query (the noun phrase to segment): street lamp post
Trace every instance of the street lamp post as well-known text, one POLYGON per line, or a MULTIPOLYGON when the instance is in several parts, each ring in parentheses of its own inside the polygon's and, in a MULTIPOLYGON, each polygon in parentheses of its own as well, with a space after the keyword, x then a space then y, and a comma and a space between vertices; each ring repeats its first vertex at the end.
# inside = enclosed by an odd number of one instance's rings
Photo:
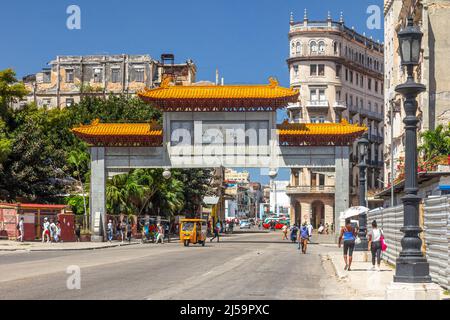
POLYGON ((408 283, 424 283, 431 282, 431 278, 429 274, 429 265, 426 258, 421 251, 422 241, 419 236, 422 231, 419 225, 419 204, 422 198, 417 195, 418 191, 417 174, 417 125, 419 121, 416 115, 418 104, 416 99, 418 94, 426 90, 425 86, 414 81, 414 66, 417 66, 419 62, 422 34, 418 27, 414 26, 413 19, 409 18, 406 28, 398 33, 402 65, 407 67, 407 82, 397 86, 395 90, 404 97, 404 107, 406 115, 404 119, 406 136, 405 149, 405 184, 404 188, 405 196, 401 199, 404 207, 404 225, 401 229, 404 235, 401 241, 402 249, 396 261, 396 272, 394 278, 394 282, 408 283))
MULTIPOLYGON (((357 142, 358 151, 359 155, 359 165, 358 163, 359 171, 359 205, 367 208, 366 199, 366 167, 367 169, 366 158, 369 142, 367 138, 367 133, 364 134, 357 142)), ((359 224, 359 228, 358 235, 361 241, 355 248, 356 251, 367 251, 368 247, 367 232, 367 212, 364 212, 358 215, 359 224)))
POLYGON ((274 214, 277 214, 278 210, 277 209, 277 195, 275 179, 276 178, 278 173, 277 172, 275 169, 271 169, 269 173, 269 176, 271 180, 272 186, 273 191, 274 189, 274 214))

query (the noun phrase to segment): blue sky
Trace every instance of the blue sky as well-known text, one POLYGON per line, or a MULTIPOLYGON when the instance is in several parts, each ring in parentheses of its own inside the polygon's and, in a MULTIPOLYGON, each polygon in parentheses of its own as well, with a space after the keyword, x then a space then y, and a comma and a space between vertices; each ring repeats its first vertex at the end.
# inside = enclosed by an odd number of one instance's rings
MULTIPOLYGON (((383 0, 209 0, 127 0, 70 0, 30 0, 26 1, 0 1, 0 33, 2 44, 0 52, 0 69, 9 68, 15 69, 19 77, 38 71, 57 55, 114 54, 147 54, 158 59, 161 53, 174 53, 177 61, 182 62, 189 58, 197 64, 198 70, 197 79, 214 81, 216 67, 227 83, 267 83, 270 76, 276 76, 282 85, 289 86, 287 65, 288 45, 289 15, 292 10, 296 20, 302 20, 305 7, 311 20, 325 20, 329 10, 334 20, 338 20, 340 11, 344 12, 346 25, 383 41, 383 30, 369 30, 365 24, 370 15, 366 12, 369 5, 378 5, 382 10, 383 0), (66 8, 73 3, 81 8, 81 30, 69 30, 66 26, 66 8)), ((280 179, 286 178, 288 174, 281 174, 280 179)))

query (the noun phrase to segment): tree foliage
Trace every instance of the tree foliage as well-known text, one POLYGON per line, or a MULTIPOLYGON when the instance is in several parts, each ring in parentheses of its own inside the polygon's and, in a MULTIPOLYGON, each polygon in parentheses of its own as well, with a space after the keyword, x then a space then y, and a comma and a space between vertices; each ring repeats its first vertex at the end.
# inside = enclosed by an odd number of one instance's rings
POLYGON ((430 161, 437 157, 442 156, 446 156, 450 154, 450 124, 448 124, 447 127, 440 125, 435 128, 435 130, 429 130, 424 132, 420 134, 421 140, 422 138, 422 143, 419 147, 419 151, 422 152, 425 161, 430 161))
MULTIPOLYGON (((88 146, 74 135, 71 128, 87 124, 98 118, 103 123, 120 122, 150 122, 155 120, 161 122, 161 113, 138 98, 124 95, 118 96, 110 96, 106 99, 88 94, 79 103, 63 109, 54 109, 38 108, 32 103, 16 111, 8 107, 11 101, 22 98, 27 93, 23 84, 17 82, 14 72, 8 69, 0 73, 0 200, 15 201, 22 198, 28 201, 53 202, 60 201, 60 196, 69 192, 75 194, 64 201, 70 204, 75 213, 84 213, 84 206, 80 188, 88 194, 89 184, 89 159, 88 146)), ((125 175, 116 176, 107 183, 108 213, 143 213, 169 215, 181 212, 188 215, 197 212, 204 196, 208 191, 208 185, 211 178, 211 171, 203 169, 172 170, 172 179, 166 180, 162 178, 162 169, 137 169, 125 175)))

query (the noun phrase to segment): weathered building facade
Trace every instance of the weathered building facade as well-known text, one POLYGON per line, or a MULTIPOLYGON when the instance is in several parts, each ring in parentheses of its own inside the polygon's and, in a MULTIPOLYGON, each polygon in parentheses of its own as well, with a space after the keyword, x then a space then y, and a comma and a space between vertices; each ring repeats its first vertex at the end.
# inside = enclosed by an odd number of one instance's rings
POLYGON ((386 53, 385 66, 385 120, 384 175, 385 187, 389 186, 392 180, 400 179, 401 171, 396 169, 404 160, 405 142, 405 133, 403 120, 405 116, 401 94, 395 93, 395 86, 406 82, 406 71, 401 65, 397 33, 405 25, 408 17, 412 16, 423 33, 421 56, 420 63, 416 70, 416 81, 425 85, 427 90, 418 97, 418 116, 420 121, 418 125, 420 133, 433 128, 440 124, 447 125, 450 121, 450 72, 450 60, 449 56, 450 46, 448 31, 450 27, 450 0, 385 0, 384 7, 386 53), (391 108, 393 116, 391 121, 391 108))
POLYGON ((181 64, 165 64, 153 59, 148 55, 94 55, 92 56, 59 56, 50 62, 48 67, 35 74, 24 77, 23 81, 30 94, 17 104, 23 104, 33 102, 39 107, 66 107, 78 102, 86 95, 107 96, 111 94, 128 94, 133 95, 145 88, 152 88, 159 85, 165 75, 170 75, 176 85, 185 85, 195 83, 196 65, 191 61, 181 64))
MULTIPOLYGON (((287 61, 290 74, 290 86, 300 91, 299 101, 288 106, 289 122, 294 123, 335 123, 344 120, 352 124, 365 125, 368 129, 370 145, 368 152, 367 187, 369 193, 382 187, 381 179, 383 175, 383 73, 384 47, 381 43, 356 32, 353 28, 345 26, 343 15, 335 22, 329 14, 327 19, 322 21, 313 21, 308 19, 306 11, 303 20, 296 22, 291 14, 289 36, 289 57, 287 61)), ((292 171, 288 193, 291 197, 291 210, 297 218, 309 217, 316 228, 320 222, 331 222, 334 215, 335 179, 333 173, 324 168, 300 168, 292 171)), ((356 146, 355 142, 350 158, 351 162, 351 204, 358 205, 358 175, 356 146)))

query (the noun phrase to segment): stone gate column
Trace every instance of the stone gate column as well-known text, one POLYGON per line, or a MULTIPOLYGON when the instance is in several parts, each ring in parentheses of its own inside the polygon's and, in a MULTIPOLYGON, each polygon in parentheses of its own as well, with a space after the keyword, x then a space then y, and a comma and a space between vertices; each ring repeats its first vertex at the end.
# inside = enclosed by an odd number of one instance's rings
POLYGON ((103 241, 103 224, 105 223, 106 203, 106 181, 107 177, 105 159, 105 147, 91 147, 90 154, 91 152, 91 169, 90 192, 90 199, 89 203, 90 207, 90 221, 92 236, 92 241, 103 241))
POLYGON ((340 213, 346 210, 349 206, 349 193, 350 189, 349 168, 349 146, 336 146, 335 149, 335 211, 334 221, 335 227, 335 233, 338 235, 340 231, 340 213))

